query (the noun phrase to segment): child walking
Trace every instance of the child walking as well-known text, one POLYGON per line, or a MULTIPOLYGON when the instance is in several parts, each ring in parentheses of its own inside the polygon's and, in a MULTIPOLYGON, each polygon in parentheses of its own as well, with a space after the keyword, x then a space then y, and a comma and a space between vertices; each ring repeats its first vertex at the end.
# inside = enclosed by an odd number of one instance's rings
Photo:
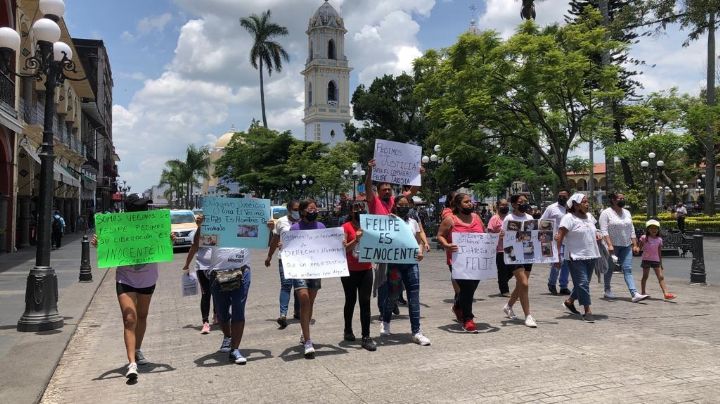
POLYGON ((659 234, 660 230, 660 223, 656 220, 650 220, 646 222, 646 234, 640 237, 640 245, 643 249, 641 265, 643 272, 641 283, 641 294, 646 295, 646 283, 648 279, 651 267, 656 275, 663 293, 665 300, 671 300, 677 297, 672 293, 668 292, 664 278, 661 255, 661 250, 663 245, 663 241, 659 234))

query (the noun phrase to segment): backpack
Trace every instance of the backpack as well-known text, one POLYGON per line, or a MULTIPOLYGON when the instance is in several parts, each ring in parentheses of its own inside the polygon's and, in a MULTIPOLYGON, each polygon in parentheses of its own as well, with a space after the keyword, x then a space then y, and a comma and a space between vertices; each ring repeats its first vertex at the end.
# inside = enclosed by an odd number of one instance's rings
POLYGON ((55 232, 61 232, 61 222, 59 217, 58 216, 54 216, 53 218, 52 227, 52 231, 55 232))

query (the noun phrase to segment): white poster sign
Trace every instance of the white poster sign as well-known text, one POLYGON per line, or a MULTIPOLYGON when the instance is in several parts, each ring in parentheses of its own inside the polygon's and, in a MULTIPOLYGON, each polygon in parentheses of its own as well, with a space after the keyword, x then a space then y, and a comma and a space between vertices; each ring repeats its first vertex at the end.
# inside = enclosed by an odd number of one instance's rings
POLYGON ((420 146, 378 139, 375 142, 374 159, 376 164, 372 172, 372 181, 383 182, 404 185, 408 185, 421 186, 421 177, 420 173, 422 149, 420 146))
POLYGON ((516 221, 512 220, 507 222, 507 229, 503 238, 504 256, 504 263, 510 265, 515 265, 545 263, 557 263, 559 260, 559 256, 556 243, 554 240, 554 228, 555 224, 554 220, 534 220, 516 221))
POLYGON ((496 254, 496 250, 499 239, 499 234, 495 233, 459 233, 453 232, 452 237, 453 244, 458 245, 458 251, 452 254, 452 279, 484 280, 497 277, 496 254))
POLYGON ((281 257, 285 279, 310 279, 340 277, 349 275, 345 249, 343 245, 344 233, 341 227, 313 230, 293 230, 285 232, 281 235, 282 246, 281 257))

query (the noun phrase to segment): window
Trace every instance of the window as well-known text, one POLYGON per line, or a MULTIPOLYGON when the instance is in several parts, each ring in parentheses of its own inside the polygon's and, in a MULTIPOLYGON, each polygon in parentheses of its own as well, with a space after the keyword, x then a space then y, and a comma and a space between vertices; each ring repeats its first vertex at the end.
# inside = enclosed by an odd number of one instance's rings
POLYGON ((312 84, 309 84, 308 89, 308 106, 311 106, 312 104, 312 84))
POLYGON ((313 44, 311 40, 309 43, 309 60, 313 60, 313 44))
POLYGON ((335 135, 336 135, 334 130, 331 130, 330 135, 331 139, 334 139, 335 135))
POLYGON ((333 39, 330 39, 328 43, 328 59, 336 59, 336 53, 335 44, 333 39))
POLYGON ((328 103, 337 103, 338 96, 337 95, 337 87, 333 80, 328 83, 327 91, 327 95, 328 103))

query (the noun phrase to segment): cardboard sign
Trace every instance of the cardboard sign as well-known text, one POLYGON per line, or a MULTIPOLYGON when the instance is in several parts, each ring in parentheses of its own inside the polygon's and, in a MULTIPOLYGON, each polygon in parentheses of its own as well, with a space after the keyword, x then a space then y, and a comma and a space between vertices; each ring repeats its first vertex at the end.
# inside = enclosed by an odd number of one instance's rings
POLYGON ((485 280, 497 277, 496 254, 496 250, 499 239, 499 234, 495 233, 460 233, 452 232, 452 242, 460 249, 452 254, 452 279, 485 280))
POLYGON ((266 249, 269 238, 269 230, 266 224, 270 218, 270 200, 265 199, 208 197, 203 199, 203 211, 205 219, 203 223, 199 247, 208 247, 247 248, 266 249))
POLYGON ((153 211, 132 212, 105 214, 99 213, 95 215, 96 233, 98 242, 97 249, 98 267, 101 268, 163 262, 171 262, 173 258, 173 248, 170 236, 171 231, 170 210, 151 210, 153 211))
POLYGON ((349 276, 346 253, 343 245, 344 233, 341 227, 312 230, 292 230, 282 233, 281 238, 283 247, 280 255, 282 262, 285 279, 313 279, 349 276))
POLYGON ((405 185, 413 185, 417 186, 421 185, 421 177, 420 173, 422 149, 420 146, 384 140, 377 139, 375 143, 374 157, 376 166, 372 169, 372 181, 383 182, 405 185))
POLYGON ((505 264, 514 265, 544 263, 557 263, 559 260, 559 256, 556 243, 554 239, 555 224, 554 220, 533 220, 517 221, 511 220, 507 222, 507 229, 503 240, 504 254, 504 260, 505 264))
POLYGON ((416 257, 419 250, 417 241, 410 226, 398 217, 389 215, 360 215, 360 224, 364 234, 360 240, 358 262, 389 263, 403 263, 408 264, 417 263, 416 257))

